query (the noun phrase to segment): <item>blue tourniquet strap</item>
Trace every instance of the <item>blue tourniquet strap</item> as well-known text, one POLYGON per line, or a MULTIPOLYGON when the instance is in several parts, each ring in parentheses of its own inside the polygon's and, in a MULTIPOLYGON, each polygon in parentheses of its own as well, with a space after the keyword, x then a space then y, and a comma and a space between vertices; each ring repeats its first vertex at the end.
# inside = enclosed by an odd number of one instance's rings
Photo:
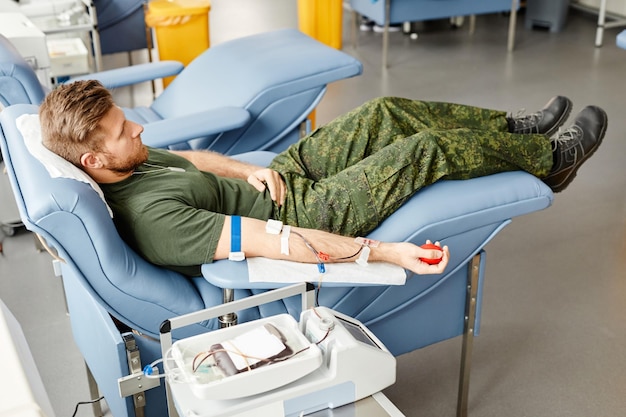
POLYGON ((231 250, 229 256, 229 260, 234 261, 241 261, 245 259, 245 254, 241 250, 241 216, 231 216, 231 250))

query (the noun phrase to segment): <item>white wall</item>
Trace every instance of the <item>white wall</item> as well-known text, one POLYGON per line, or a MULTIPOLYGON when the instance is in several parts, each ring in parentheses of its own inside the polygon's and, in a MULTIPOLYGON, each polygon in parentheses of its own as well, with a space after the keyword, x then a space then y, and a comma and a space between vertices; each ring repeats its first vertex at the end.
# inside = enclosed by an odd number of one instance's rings
POLYGON ((211 0, 211 9, 209 15, 210 42, 212 46, 231 39, 281 28, 297 28, 297 0, 211 0), (259 3, 264 3, 265 7, 259 8, 259 3))

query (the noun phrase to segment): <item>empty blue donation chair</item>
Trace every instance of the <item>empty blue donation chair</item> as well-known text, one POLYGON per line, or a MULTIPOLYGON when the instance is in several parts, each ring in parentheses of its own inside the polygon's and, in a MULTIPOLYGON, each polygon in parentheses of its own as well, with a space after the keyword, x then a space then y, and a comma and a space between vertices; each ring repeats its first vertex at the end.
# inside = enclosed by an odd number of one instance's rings
POLYGON ((349 4, 353 12, 353 34, 355 30, 357 13, 370 19, 384 27, 383 40, 383 67, 387 67, 389 25, 446 18, 460 16, 471 16, 503 12, 510 12, 507 49, 511 51, 514 46, 516 21, 516 13, 519 6, 519 0, 350 0, 349 4))
MULTIPOLYGON (((156 131, 163 135, 166 143, 177 143, 166 135, 185 134, 181 126, 187 126, 187 141, 170 148, 183 149, 209 149, 226 154, 233 154, 257 150, 281 151, 300 138, 300 126, 314 109, 324 95, 328 83, 358 75, 362 72, 362 65, 358 60, 342 52, 327 46, 294 29, 283 29, 235 39, 213 46, 193 60, 154 101, 150 106, 125 109, 126 117, 145 126, 147 139, 156 131), (203 129, 218 122, 227 123, 230 130, 221 129, 215 134, 203 134, 203 129), (185 125, 162 122, 185 117, 185 125)), ((148 139, 147 143, 156 146, 164 146, 160 141, 148 139)))
MULTIPOLYGON (((208 49, 185 68, 179 63, 172 61, 143 64, 91 74, 71 79, 98 79, 111 89, 179 73, 172 83, 147 107, 124 108, 127 118, 145 126, 144 142, 156 147, 170 146, 179 149, 210 149, 227 154, 259 150, 280 151, 299 139, 301 126, 323 97, 328 83, 358 75, 363 71, 361 63, 349 55, 325 45, 294 29, 282 29, 232 40, 208 49)), ((4 105, 27 103, 39 104, 46 92, 34 76, 33 72, 8 40, 0 35, 0 97, 4 98, 4 105), (13 90, 28 92, 28 101, 14 95, 13 90), (12 87, 5 92, 4 83, 12 87)))
POLYGON ((94 0, 95 7, 98 23, 98 29, 100 40, 102 54, 108 54, 138 50, 147 48, 147 42, 144 11, 145 0, 94 0))
MULTIPOLYGON (((249 283, 246 262, 219 261, 203 266, 203 277, 189 278, 147 263, 120 239, 104 203, 88 184, 71 179, 51 177, 46 169, 26 149, 22 135, 16 126, 16 119, 25 114, 36 114, 37 106, 16 104, 0 113, 0 143, 22 219, 28 229, 39 234, 65 261, 61 266, 65 291, 75 340, 115 417, 134 416, 131 398, 120 399, 116 379, 128 374, 127 347, 141 356, 142 367, 160 357, 158 338, 160 324, 166 319, 222 303, 227 293, 237 299, 272 288, 275 284, 249 283)), ((478 329, 484 276, 483 248, 513 217, 541 210, 551 205, 553 193, 542 181, 525 172, 509 172, 465 181, 442 181, 423 189, 372 233, 369 237, 389 241, 410 241, 421 244, 427 239, 438 240, 451 247, 451 260, 445 274, 430 276, 409 276, 404 286, 323 286, 319 294, 319 303, 359 319, 377 335, 395 356, 463 334, 464 351, 459 404, 466 404, 468 375, 472 336, 478 329)), ((299 301, 289 299, 236 313, 241 322, 286 312, 297 316, 301 307, 299 301)), ((166 415, 166 404, 162 387, 146 392, 145 415, 157 417, 166 415)), ((214 320, 177 330, 172 336, 178 338, 218 328, 214 320)), ((269 152, 252 152, 238 157, 261 165, 269 163, 274 154, 269 152)))

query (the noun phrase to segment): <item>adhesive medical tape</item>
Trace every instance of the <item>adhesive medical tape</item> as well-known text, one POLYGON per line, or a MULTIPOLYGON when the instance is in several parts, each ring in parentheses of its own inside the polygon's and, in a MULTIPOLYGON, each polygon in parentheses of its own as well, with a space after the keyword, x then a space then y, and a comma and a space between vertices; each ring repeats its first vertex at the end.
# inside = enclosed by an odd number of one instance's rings
POLYGON ((278 235, 280 233, 283 226, 282 222, 278 220, 269 219, 266 224, 266 233, 278 235))
POLYGON ((367 266, 368 264, 368 260, 370 252, 370 247, 368 246, 363 246, 362 249, 361 253, 358 259, 355 260, 356 263, 362 266, 367 266))

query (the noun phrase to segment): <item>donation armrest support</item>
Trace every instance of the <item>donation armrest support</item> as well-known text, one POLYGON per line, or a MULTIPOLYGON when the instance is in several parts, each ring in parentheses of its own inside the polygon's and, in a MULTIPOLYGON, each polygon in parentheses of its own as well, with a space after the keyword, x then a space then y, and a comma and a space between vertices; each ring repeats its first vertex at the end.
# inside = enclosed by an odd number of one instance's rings
POLYGON ((142 138, 144 143, 149 146, 162 148, 189 140, 217 134, 244 126, 250 119, 250 115, 247 110, 236 107, 225 107, 217 109, 209 110, 180 117, 165 119, 145 124, 142 138))
POLYGON ((179 74, 184 68, 183 64, 177 61, 161 61, 151 63, 139 64, 126 67, 103 71, 70 78, 66 83, 81 80, 98 80, 109 89, 117 88, 154 80, 179 74))

